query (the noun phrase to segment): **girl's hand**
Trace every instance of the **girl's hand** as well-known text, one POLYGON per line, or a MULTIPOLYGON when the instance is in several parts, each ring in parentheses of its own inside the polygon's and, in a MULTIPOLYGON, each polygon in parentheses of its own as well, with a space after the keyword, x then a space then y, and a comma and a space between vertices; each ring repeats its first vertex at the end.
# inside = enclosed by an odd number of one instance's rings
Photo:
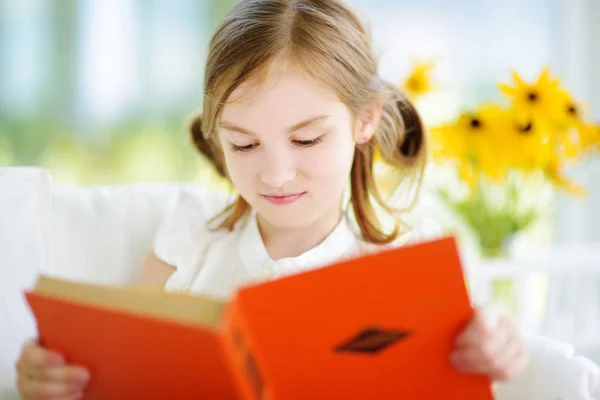
POLYGON ((35 341, 30 341, 23 348, 19 359, 16 365, 17 373, 17 387, 23 399, 31 400, 38 399, 63 400, 80 398, 89 380, 89 372, 81 367, 66 365, 64 358, 59 354, 46 350, 35 341))
POLYGON ((513 322, 509 316, 495 308, 477 309, 476 314, 469 324, 457 337, 454 350, 450 360, 460 372, 486 374, 493 380, 512 380, 523 373, 530 361, 524 344, 513 322))

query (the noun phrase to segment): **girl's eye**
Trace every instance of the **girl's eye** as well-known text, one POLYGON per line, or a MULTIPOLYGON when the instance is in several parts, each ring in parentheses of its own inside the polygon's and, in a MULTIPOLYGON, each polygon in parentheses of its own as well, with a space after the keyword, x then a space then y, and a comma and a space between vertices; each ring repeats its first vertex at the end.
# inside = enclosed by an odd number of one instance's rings
MULTIPOLYGON (((308 140, 296 140, 292 141, 296 146, 303 147, 311 147, 321 142, 325 135, 322 135, 314 139, 308 140)), ((242 146, 231 143, 231 149, 235 152, 248 152, 254 149, 260 145, 257 143, 242 146)))
POLYGON ((257 146, 259 146, 256 144, 252 144, 248 145, 240 146, 233 144, 231 144, 231 147, 234 152, 247 152, 252 150, 257 146))
POLYGON ((311 140, 294 140, 293 143, 300 147, 310 147, 322 142, 324 135, 323 135, 311 140))

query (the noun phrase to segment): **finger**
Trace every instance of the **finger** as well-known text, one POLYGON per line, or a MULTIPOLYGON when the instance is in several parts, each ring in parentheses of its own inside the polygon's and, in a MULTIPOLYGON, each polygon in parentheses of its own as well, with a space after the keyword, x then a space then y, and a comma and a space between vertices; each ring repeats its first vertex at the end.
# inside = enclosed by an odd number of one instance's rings
POLYGON ((509 345, 514 338, 512 326, 511 322, 507 319, 502 319, 496 329, 496 331, 487 336, 485 340, 480 343, 478 347, 482 354, 483 358, 490 362, 496 361, 499 358, 504 357, 503 353, 506 351, 509 345))
POLYGON ((50 383, 33 381, 24 377, 20 377, 17 383, 18 390, 24 399, 43 399, 63 396, 68 396, 78 392, 80 390, 68 384, 48 382, 50 383))
POLYGON ((489 374, 498 363, 498 359, 506 357, 504 353, 511 339, 511 331, 509 322, 501 322, 501 324, 496 332, 491 336, 480 336, 478 342, 475 341, 457 348, 451 356, 452 363, 462 372, 476 372, 489 374))
POLYGON ((17 363, 16 367, 18 374, 26 377, 32 380, 36 380, 40 379, 40 375, 46 368, 59 368, 65 365, 65 360, 60 354, 46 350, 42 348, 38 348, 32 347, 24 352, 17 363))
POLYGON ((65 365, 65 360, 63 356, 55 352, 47 350, 35 343, 31 343, 24 347, 16 367, 19 372, 27 373, 33 370, 48 366, 54 366, 56 367, 65 365))
POLYGON ((507 368, 516 358, 521 350, 521 346, 519 338, 515 337, 511 337, 505 344, 501 349, 501 351, 496 354, 492 361, 491 369, 491 373, 494 374, 507 368))
POLYGON ((42 369, 39 373, 38 379, 42 381, 60 383, 69 383, 81 386, 86 385, 90 378, 88 370, 82 367, 72 365, 64 367, 54 367, 42 369))
POLYGON ((493 335, 501 321, 505 319, 500 310, 494 307, 487 307, 477 311, 475 315, 468 325, 455 341, 455 345, 458 347, 464 347, 481 341, 493 335))
POLYGON ((82 398, 83 397, 83 393, 75 393, 71 395, 70 395, 55 397, 53 397, 46 400, 78 400, 82 398))
POLYGON ((50 400, 79 400, 83 398, 83 393, 80 393, 76 394, 63 397, 53 398, 50 400))
POLYGON ((57 397, 48 398, 48 400, 77 400, 82 398, 84 394, 83 390, 78 389, 70 392, 66 395, 62 396, 55 396, 57 397))
POLYGON ((520 338, 515 338, 511 343, 509 347, 506 351, 506 356, 502 359, 498 359, 497 365, 495 365, 490 374, 491 378, 500 381, 511 380, 522 374, 525 370, 529 362, 529 356, 520 338))
POLYGON ((528 367, 530 362, 530 356, 524 349, 522 354, 512 366, 512 367, 507 370, 504 375, 499 377, 498 380, 512 380, 517 378, 526 373, 528 367))
POLYGON ((451 362, 458 371, 462 373, 474 373, 487 374, 488 370, 487 366, 483 357, 481 353, 478 349, 474 348, 468 348, 462 350, 458 352, 453 353, 450 358, 451 362))

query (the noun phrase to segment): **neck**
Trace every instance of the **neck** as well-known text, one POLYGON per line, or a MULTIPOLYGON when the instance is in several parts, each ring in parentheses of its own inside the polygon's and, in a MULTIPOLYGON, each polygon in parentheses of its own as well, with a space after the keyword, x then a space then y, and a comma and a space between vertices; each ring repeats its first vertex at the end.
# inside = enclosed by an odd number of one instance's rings
POLYGON ((313 223, 309 225, 298 228, 281 228, 271 225, 258 215, 258 224, 261 235, 267 251, 270 257, 274 260, 290 257, 296 257, 320 244, 335 228, 338 224, 342 216, 342 209, 335 209, 313 223))

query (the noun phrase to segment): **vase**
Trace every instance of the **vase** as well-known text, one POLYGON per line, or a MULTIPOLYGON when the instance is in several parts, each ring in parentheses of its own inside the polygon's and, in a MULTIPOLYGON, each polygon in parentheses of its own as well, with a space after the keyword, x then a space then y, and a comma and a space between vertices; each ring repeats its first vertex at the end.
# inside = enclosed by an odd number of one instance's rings
MULTIPOLYGON (((517 302, 516 283, 513 277, 506 278, 492 278, 490 290, 490 299, 493 304, 502 308, 511 314, 516 314, 517 310, 517 302)), ((481 246, 481 256, 483 259, 492 261, 497 260, 505 260, 509 259, 509 252, 507 244, 507 240, 504 240, 501 245, 491 247, 489 246, 481 246)), ((488 265, 494 265, 493 262, 488 265)))
POLYGON ((519 264, 517 259, 512 258, 507 245, 501 248, 481 249, 481 253, 484 260, 491 261, 484 263, 489 268, 510 268, 509 274, 498 270, 500 276, 492 278, 488 283, 488 298, 491 303, 508 313, 523 332, 534 333, 539 331, 544 311, 548 277, 542 274, 519 270, 526 265, 519 264), (499 260, 504 262, 496 262, 499 260))

